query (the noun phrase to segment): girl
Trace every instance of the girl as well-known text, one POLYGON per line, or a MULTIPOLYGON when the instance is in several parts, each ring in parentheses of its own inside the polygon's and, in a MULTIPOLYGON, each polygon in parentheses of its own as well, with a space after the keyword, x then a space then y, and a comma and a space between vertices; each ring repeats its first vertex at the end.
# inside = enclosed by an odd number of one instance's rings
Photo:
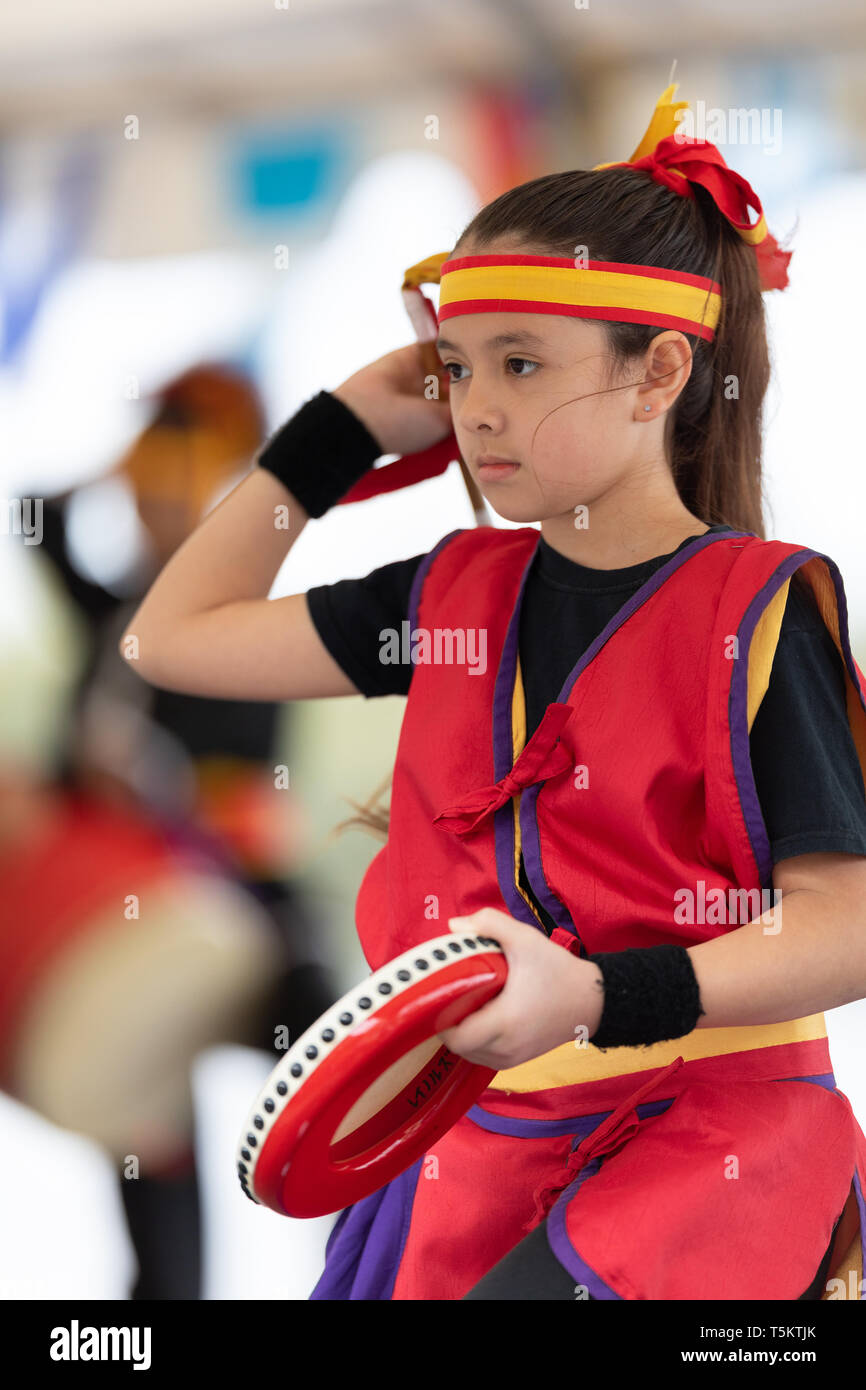
POLYGON ((834 561, 807 548, 762 538, 761 410, 769 372, 761 288, 785 286, 787 258, 767 232, 756 196, 707 142, 678 139, 670 87, 631 162, 533 179, 481 209, 441 267, 440 350, 451 401, 428 401, 418 345, 391 353, 310 402, 264 446, 255 469, 169 561, 130 625, 139 672, 154 683, 224 698, 296 699, 357 693, 408 695, 394 777, 388 841, 370 865, 357 900, 357 928, 371 969, 448 928, 496 935, 510 966, 503 992, 442 1038, 456 1052, 499 1072, 478 1103, 411 1169, 337 1218, 314 1299, 811 1299, 840 1295, 826 1281, 849 1265, 860 1279, 866 1140, 833 1076, 822 1010, 866 996, 866 701, 848 639, 844 590, 834 561), (453 424, 463 458, 493 508, 518 527, 452 531, 428 554, 272 602, 265 596, 307 518, 323 515, 382 454, 426 450, 453 424), (420 642, 411 665, 394 664, 388 635, 407 621, 420 642), (428 634, 464 639, 437 661, 422 646, 428 634))

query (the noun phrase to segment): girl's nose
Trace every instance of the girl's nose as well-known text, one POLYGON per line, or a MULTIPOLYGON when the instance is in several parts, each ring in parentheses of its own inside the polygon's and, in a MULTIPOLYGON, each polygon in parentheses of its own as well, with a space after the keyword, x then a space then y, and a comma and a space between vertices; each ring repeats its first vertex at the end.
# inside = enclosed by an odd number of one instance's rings
POLYGON ((473 376, 465 388, 459 406, 454 406, 461 426, 468 430, 475 431, 485 426, 496 432, 501 430, 504 420, 504 412, 497 402, 495 390, 492 385, 485 385, 473 376))

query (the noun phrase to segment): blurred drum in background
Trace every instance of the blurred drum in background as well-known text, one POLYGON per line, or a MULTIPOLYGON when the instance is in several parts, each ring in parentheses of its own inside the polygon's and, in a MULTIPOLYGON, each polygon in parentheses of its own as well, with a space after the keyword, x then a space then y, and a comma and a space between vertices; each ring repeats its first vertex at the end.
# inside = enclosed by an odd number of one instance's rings
POLYGON ((242 887, 177 848, 156 824, 135 810, 45 788, 30 795, 38 822, 22 820, 16 835, 8 827, 0 853, 0 1070, 4 1089, 59 1126, 80 1132, 104 1147, 119 1164, 136 1155, 142 1173, 156 1174, 184 1161, 192 1143, 193 1119, 189 1074, 193 1060, 204 1048, 225 1040, 241 1040, 257 1031, 259 1010, 281 965, 281 950, 265 911, 242 887))

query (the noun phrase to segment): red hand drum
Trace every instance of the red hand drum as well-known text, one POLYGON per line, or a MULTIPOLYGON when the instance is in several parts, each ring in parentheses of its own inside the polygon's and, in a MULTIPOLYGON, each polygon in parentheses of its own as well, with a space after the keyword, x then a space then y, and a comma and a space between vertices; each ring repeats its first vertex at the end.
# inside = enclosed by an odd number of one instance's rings
POLYGON ((487 936, 449 934, 429 940, 391 961, 347 994, 302 1035, 273 1069, 255 1102, 239 1141, 237 1168, 243 1190, 251 1200, 291 1217, 313 1217, 338 1211, 368 1196, 408 1168, 470 1108, 497 1073, 452 1053, 436 1034, 455 1026, 497 994, 506 982, 507 964, 499 943, 487 936))

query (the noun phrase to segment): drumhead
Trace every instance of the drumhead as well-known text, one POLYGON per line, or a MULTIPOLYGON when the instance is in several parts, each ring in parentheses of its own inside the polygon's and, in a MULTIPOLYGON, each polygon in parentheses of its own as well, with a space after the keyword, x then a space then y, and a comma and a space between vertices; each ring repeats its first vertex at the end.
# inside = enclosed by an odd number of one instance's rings
POLYGON ((189 1069, 200 1050, 232 1037, 247 1021, 281 965, 281 949, 264 911, 250 894, 219 876, 185 871, 150 882, 142 896, 140 919, 125 920, 121 903, 97 916, 51 959, 31 994, 14 1037, 11 1070, 13 1095, 56 1124, 82 1133, 104 1146, 118 1161, 137 1154, 143 1171, 168 1164, 189 1145, 193 1133, 189 1069))

